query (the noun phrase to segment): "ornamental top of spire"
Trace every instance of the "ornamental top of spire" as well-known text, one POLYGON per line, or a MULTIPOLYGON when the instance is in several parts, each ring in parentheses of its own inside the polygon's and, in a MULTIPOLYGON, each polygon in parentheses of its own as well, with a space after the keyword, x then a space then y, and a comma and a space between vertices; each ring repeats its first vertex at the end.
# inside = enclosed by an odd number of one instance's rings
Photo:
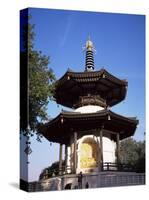
POLYGON ((90 39, 90 36, 86 42, 86 48, 87 50, 91 50, 92 51, 94 47, 93 43, 90 39))

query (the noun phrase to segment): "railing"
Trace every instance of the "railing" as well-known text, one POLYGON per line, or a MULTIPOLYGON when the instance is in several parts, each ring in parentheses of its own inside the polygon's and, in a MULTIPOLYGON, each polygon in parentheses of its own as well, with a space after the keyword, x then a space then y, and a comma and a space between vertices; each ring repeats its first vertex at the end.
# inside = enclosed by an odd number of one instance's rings
MULTIPOLYGON (((101 163, 101 168, 100 166, 101 171, 112 171, 127 172, 137 172, 137 169, 130 165, 126 164, 115 163, 109 162, 103 162, 105 163, 101 163)), ((51 170, 47 170, 47 172, 43 174, 42 178, 40 179, 46 179, 52 177, 68 174, 73 174, 72 168, 70 167, 66 167, 64 164, 60 170, 58 168, 51 170)))
POLYGON ((67 174, 72 174, 72 170, 71 167, 67 167, 63 165, 61 169, 56 168, 56 169, 51 170, 47 170, 44 175, 43 175, 41 179, 45 179, 57 176, 67 174))
POLYGON ((135 170, 131 165, 125 164, 119 164, 121 163, 117 164, 119 163, 104 162, 102 165, 102 171, 115 171, 130 172, 134 172, 135 170))

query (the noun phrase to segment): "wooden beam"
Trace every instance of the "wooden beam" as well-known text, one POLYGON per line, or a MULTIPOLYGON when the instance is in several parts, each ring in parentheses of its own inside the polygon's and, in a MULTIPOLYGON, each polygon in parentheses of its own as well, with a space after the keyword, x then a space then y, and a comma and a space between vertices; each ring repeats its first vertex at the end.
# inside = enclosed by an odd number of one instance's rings
POLYGON ((68 154, 68 149, 66 144, 65 147, 65 173, 67 173, 67 166, 68 154))
POLYGON ((62 144, 60 144, 59 151, 59 175, 63 174, 62 173, 62 144))
POLYGON ((117 148, 117 164, 121 163, 120 162, 120 148, 119 139, 120 141, 119 137, 119 133, 118 132, 116 136, 117 140, 116 138, 117 148))

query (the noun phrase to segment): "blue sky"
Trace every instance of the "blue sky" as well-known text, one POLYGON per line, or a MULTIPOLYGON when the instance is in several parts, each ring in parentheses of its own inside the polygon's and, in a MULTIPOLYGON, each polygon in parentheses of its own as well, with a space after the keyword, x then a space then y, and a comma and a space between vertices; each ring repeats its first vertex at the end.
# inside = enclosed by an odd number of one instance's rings
MULTIPOLYGON (((70 67, 74 71, 84 71, 85 67, 85 55, 82 49, 89 35, 94 44, 96 51, 96 55, 94 56, 95 66, 95 70, 98 70, 103 67, 114 75, 122 79, 127 79, 128 83, 128 92, 125 100, 119 104, 111 108, 111 110, 128 117, 135 116, 139 119, 139 126, 136 131, 134 138, 140 140, 144 139, 145 123, 145 45, 145 15, 136 15, 105 13, 73 11, 41 9, 34 9, 30 8, 29 12, 32 16, 31 23, 35 24, 35 31, 36 35, 35 40, 35 49, 40 50, 46 55, 50 55, 50 63, 49 65, 53 70, 58 80, 70 67)), ((37 143, 34 137, 31 145, 33 152, 29 157, 30 162, 29 167, 29 179, 30 181, 38 179, 39 174, 43 168, 49 166, 54 161, 58 159, 58 145, 53 143, 51 147, 50 144, 45 138, 42 143, 37 143)), ((61 112, 62 106, 57 107, 56 103, 52 102, 49 102, 48 109, 48 114, 53 118, 61 112)))

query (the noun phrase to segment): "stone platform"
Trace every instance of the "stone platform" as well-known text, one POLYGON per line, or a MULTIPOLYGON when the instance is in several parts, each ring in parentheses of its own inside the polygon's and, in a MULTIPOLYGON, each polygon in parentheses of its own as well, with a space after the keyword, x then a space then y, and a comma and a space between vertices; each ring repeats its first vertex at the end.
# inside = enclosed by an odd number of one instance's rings
POLYGON ((100 173, 83 174, 82 180, 82 184, 81 185, 78 181, 78 175, 74 174, 63 175, 38 182, 38 183, 41 187, 41 191, 51 191, 56 190, 75 189, 95 188, 106 187, 122 186, 137 185, 144 185, 145 183, 145 175, 144 173, 126 172, 98 172, 100 173))

